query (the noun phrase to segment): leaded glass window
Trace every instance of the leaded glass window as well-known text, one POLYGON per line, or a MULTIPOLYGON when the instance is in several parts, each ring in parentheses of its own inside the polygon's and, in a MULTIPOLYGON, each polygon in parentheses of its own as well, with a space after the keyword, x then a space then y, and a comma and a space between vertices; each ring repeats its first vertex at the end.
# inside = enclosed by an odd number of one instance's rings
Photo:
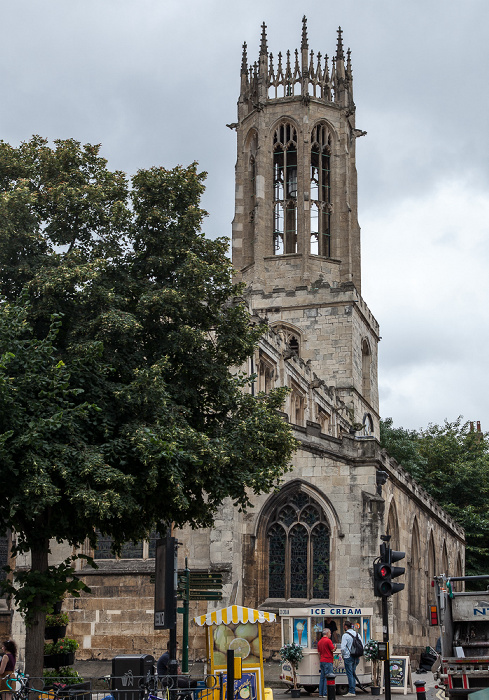
POLYGON ((289 534, 291 555, 290 568, 290 596, 296 598, 307 598, 307 570, 308 548, 308 533, 305 527, 299 524, 293 527, 289 534))
POLYGON ((331 240, 330 221, 332 208, 331 201, 330 165, 331 147, 331 136, 326 125, 320 124, 314 127, 311 137, 310 193, 311 254, 329 257, 331 256, 331 240))
POLYGON ((297 253, 297 131, 290 123, 284 122, 279 125, 275 131, 273 147, 274 223, 273 241, 274 245, 274 254, 297 253))
POLYGON ((285 558, 286 536, 284 528, 277 524, 269 530, 269 589, 271 597, 282 598, 285 596, 285 558))
POLYGON ((330 540, 328 528, 324 524, 320 523, 312 530, 312 550, 313 572, 313 598, 329 597, 329 573, 330 551, 330 540))
POLYGON ((300 487, 297 490, 284 496, 278 503, 271 515, 267 532, 268 540, 268 563, 269 597, 288 599, 329 598, 330 562, 330 531, 324 514, 318 503, 300 487))
POLYGON ((151 531, 147 545, 147 554, 146 551, 146 542, 142 540, 135 543, 131 542, 127 542, 122 545, 120 557, 116 557, 112 550, 112 545, 113 541, 112 537, 103 535, 97 530, 97 545, 94 551, 94 559, 101 560, 121 558, 119 559, 139 559, 154 558, 155 554, 155 544, 159 534, 155 531, 151 531))

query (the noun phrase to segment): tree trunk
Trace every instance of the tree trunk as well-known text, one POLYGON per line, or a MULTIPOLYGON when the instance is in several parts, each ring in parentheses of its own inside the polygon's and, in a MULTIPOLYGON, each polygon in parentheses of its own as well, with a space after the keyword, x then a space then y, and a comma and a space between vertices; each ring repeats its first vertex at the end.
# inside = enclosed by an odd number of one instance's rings
MULTIPOLYGON (((30 675, 32 679, 37 678, 42 678, 44 654, 44 636, 46 616, 46 612, 42 612, 37 609, 34 613, 31 623, 27 626, 26 631, 25 665, 26 673, 30 675)), ((45 572, 48 567, 48 562, 49 540, 47 539, 38 543, 36 547, 31 550, 31 569, 34 571, 45 572)), ((34 599, 33 606, 39 608, 44 602, 39 594, 34 599)), ((35 681, 33 683, 34 687, 38 687, 35 681)))

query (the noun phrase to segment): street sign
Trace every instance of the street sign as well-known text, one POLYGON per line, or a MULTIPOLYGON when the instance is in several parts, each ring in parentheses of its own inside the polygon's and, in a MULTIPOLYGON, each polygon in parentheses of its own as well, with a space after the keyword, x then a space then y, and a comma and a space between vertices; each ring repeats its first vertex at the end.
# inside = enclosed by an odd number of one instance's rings
POLYGON ((223 578, 222 573, 208 572, 193 572, 187 569, 187 572, 179 573, 178 578, 178 589, 177 593, 179 598, 185 600, 222 600, 222 594, 223 578))
POLYGON ((190 585, 196 585, 200 584, 209 585, 215 585, 219 586, 222 585, 222 577, 195 577, 190 574, 190 585))
POLYGON ((211 591, 203 592, 191 592, 189 598, 191 600, 222 600, 222 592, 211 591))

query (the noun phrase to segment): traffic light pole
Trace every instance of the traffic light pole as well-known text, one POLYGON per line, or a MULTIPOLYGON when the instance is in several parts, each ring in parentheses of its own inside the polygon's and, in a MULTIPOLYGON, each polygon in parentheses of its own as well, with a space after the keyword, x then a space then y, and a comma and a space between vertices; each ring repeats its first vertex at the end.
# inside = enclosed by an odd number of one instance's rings
POLYGON ((391 700, 390 670, 389 654, 389 631, 388 608, 388 598, 385 596, 382 597, 382 614, 383 636, 383 640, 386 644, 387 652, 387 658, 384 662, 384 684, 385 700, 391 700))
POLYGON ((182 640, 182 673, 188 673, 188 656, 189 634, 189 614, 190 580, 190 571, 188 567, 188 562, 186 557, 185 560, 185 596, 183 601, 182 640))

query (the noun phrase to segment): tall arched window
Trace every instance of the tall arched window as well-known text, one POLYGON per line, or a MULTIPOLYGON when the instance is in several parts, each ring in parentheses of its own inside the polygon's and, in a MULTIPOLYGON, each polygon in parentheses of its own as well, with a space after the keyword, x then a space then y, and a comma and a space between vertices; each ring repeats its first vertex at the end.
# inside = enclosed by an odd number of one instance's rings
POLYGON ((310 184, 310 209, 311 239, 310 250, 311 254, 331 257, 331 233, 330 229, 331 207, 331 183, 330 172, 331 136, 326 125, 320 123, 312 130, 311 143, 310 184))
POLYGON ((442 567, 442 571, 439 573, 442 573, 448 576, 449 574, 449 569, 448 555, 447 548, 445 540, 443 543, 442 554, 442 562, 441 560, 442 567))
POLYGON ((287 599, 291 598, 308 599, 329 597, 330 554, 330 531, 322 509, 314 499, 299 488, 276 506, 270 517, 267 533, 268 541, 269 597, 287 599))
POLYGON ((415 617, 419 617, 420 613, 420 602, 422 598, 421 584, 422 586, 420 559, 420 550, 419 531, 416 518, 413 523, 411 542, 409 565, 409 575, 408 596, 409 594, 408 608, 409 614, 415 617))
POLYGON ((274 254, 297 253, 297 133, 295 127, 287 122, 283 122, 275 129, 273 144, 274 223, 274 254))
POLYGON ((368 340, 364 339, 362 342, 362 394, 366 401, 370 402, 371 394, 371 361, 372 359, 370 346, 368 340))
POLYGON ((399 538, 398 519, 396 509, 395 501, 392 499, 390 506, 387 521, 386 534, 391 536, 390 544, 391 548, 395 550, 399 550, 399 538))
MULTIPOLYGON (((463 577, 463 570, 461 556, 458 552, 455 570, 455 577, 463 577)), ((454 583, 453 589, 456 591, 463 591, 463 582, 458 581, 454 583)))
POLYGON ((426 590, 427 594, 427 601, 426 612, 429 622, 430 620, 430 606, 436 603, 435 602, 434 589, 431 584, 436 574, 436 553, 433 535, 433 531, 430 534, 428 549, 428 558, 427 581, 427 586, 426 590))

